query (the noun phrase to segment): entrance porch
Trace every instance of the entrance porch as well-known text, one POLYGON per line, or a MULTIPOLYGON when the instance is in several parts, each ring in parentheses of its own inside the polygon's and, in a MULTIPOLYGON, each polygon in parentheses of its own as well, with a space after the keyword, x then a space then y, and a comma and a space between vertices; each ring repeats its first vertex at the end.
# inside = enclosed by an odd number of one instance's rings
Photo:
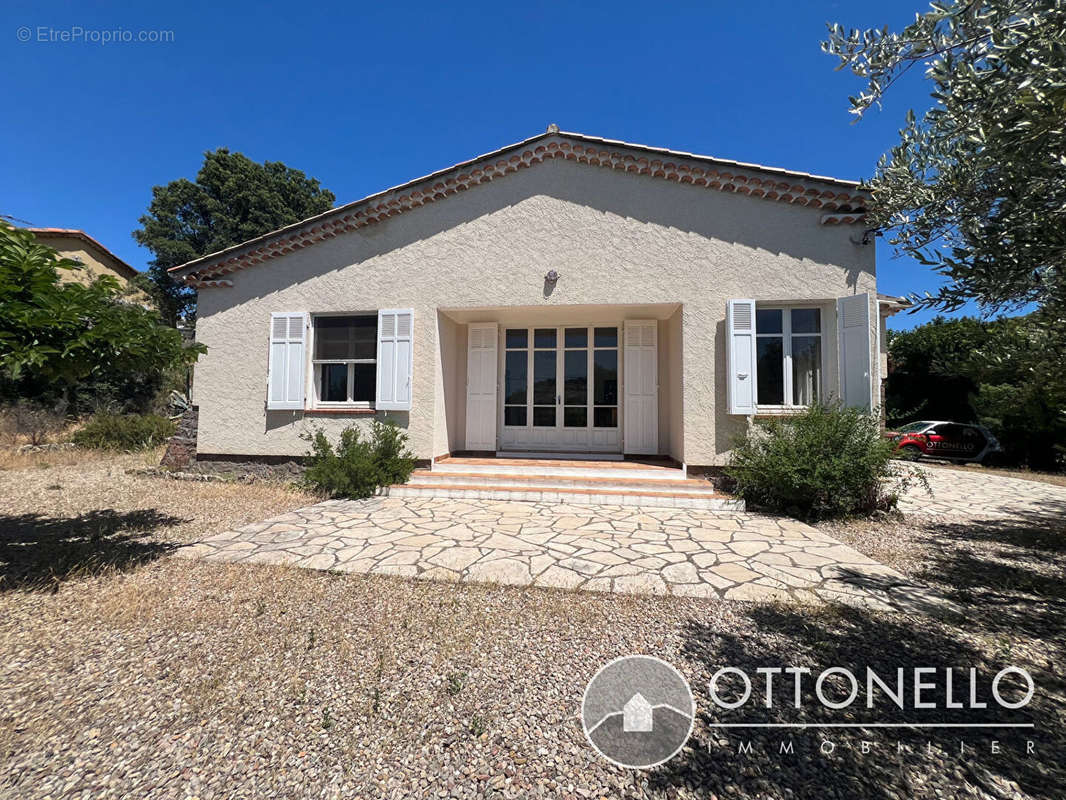
POLYGON ((435 437, 435 455, 511 455, 534 454, 620 459, 625 455, 669 457, 679 464, 683 461, 681 399, 681 304, 638 304, 603 306, 563 306, 438 309, 444 431, 435 437))

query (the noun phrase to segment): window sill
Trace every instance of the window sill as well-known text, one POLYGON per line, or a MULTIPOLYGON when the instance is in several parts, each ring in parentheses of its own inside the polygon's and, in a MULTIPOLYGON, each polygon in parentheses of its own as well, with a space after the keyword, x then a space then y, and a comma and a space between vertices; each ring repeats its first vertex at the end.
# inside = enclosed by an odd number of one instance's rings
POLYGON ((360 407, 356 408, 326 408, 304 409, 304 416, 319 416, 340 415, 347 416, 370 415, 374 415, 378 412, 373 408, 360 407))
POLYGON ((788 416, 799 414, 807 410, 808 406, 799 406, 783 407, 757 407, 754 417, 763 417, 788 416))

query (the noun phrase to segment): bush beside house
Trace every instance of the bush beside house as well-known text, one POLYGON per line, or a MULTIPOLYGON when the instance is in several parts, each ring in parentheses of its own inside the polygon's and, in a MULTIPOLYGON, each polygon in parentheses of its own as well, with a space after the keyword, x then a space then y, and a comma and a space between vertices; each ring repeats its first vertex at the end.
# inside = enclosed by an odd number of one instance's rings
POLYGON ((336 497, 355 499, 372 497, 380 487, 407 482, 414 468, 415 460, 411 452, 406 449, 407 434, 392 423, 384 423, 374 420, 369 437, 364 439, 357 427, 350 426, 343 431, 335 448, 321 429, 304 437, 311 445, 303 481, 308 488, 336 497))
POLYGON ((903 486, 898 481, 905 480, 893 464, 894 444, 883 438, 878 417, 855 409, 824 403, 814 405, 790 417, 761 420, 751 427, 734 449, 726 474, 736 482, 735 491, 749 506, 809 519, 818 519, 863 514, 892 508, 903 486))

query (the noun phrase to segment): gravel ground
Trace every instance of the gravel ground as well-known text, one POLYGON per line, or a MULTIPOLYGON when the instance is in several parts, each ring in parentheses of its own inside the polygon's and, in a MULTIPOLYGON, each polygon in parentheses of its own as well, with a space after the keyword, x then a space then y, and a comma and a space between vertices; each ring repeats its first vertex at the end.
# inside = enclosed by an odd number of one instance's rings
MULTIPOLYGON (((1053 667, 1066 657, 1062 610, 1066 573, 1061 530, 941 521, 920 528, 894 521, 833 527, 830 533, 910 574, 929 576, 967 608, 967 618, 932 619, 838 607, 814 608, 449 584, 261 566, 213 564, 165 558, 166 545, 306 503, 308 498, 277 487, 184 483, 125 476, 123 460, 0 473, 0 521, 5 591, 0 592, 0 797, 296 798, 373 797, 993 798, 1061 798, 1066 783, 1062 681, 1053 667), (708 724, 736 719, 740 712, 712 712, 705 685, 718 666, 790 665, 872 667, 890 676, 896 666, 971 665, 987 676, 1013 662, 1032 670, 1039 692, 1014 718, 1035 723, 1035 731, 949 734, 761 730, 734 736, 708 724), (603 662, 630 652, 654 653, 676 665, 692 684, 701 714, 683 754, 651 772, 633 772, 610 766, 587 746, 577 715, 584 685, 603 662), (90 540, 64 567, 43 577, 38 558, 24 554, 44 538, 48 551, 69 550, 72 541, 90 540), (81 518, 110 509, 123 520, 87 536, 81 518), (130 552, 125 540, 155 549, 130 552), (1025 755, 1026 738, 1034 740, 1035 754, 1025 755)), ((768 721, 826 722, 865 718, 865 708, 831 711, 782 705, 766 712, 768 721)), ((973 712, 940 712, 937 716, 973 720, 973 712)))

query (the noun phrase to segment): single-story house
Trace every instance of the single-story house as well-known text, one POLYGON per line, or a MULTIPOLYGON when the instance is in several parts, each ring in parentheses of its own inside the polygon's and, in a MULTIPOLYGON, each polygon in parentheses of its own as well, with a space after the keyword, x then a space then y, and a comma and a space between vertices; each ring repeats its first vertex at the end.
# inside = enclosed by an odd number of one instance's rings
POLYGON ((751 417, 790 413, 818 398, 837 397, 867 409, 878 404, 884 318, 900 305, 876 293, 875 249, 863 215, 869 199, 855 182, 559 131, 553 124, 546 132, 177 267, 172 272, 199 290, 197 339, 209 348, 194 370, 200 458, 284 458, 306 453, 301 434, 320 425, 330 434, 374 418, 391 420, 408 430, 411 451, 425 462, 450 454, 561 453, 664 456, 689 467, 720 465, 751 417))

